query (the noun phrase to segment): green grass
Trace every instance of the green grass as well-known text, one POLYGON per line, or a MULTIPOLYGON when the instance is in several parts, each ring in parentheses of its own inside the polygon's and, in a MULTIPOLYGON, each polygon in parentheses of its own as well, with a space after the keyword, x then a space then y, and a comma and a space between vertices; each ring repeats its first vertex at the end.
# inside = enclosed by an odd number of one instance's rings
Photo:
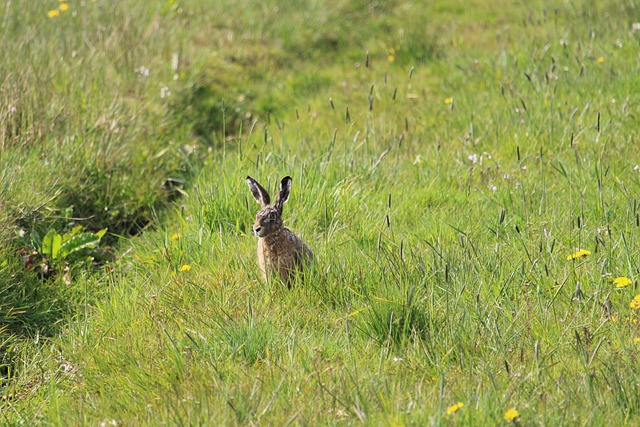
POLYGON ((505 425, 504 412, 515 407, 521 425, 635 425, 640 423, 638 311, 630 303, 638 292, 640 256, 638 113, 639 34, 631 29, 638 7, 634 2, 532 3, 437 2, 427 5, 389 1, 171 2, 73 2, 57 18, 46 17, 59 4, 6 4, 0 28, 2 71, 0 78, 0 347, 0 418, 3 424, 104 425, 505 425), (261 281, 251 229, 257 206, 243 180, 253 175, 272 192, 283 175, 293 176, 292 195, 285 207, 285 221, 315 252, 312 270, 292 287, 261 281), (110 229, 90 258, 48 261, 37 244, 52 229, 61 235, 80 225, 89 232, 110 229), (632 285, 616 289, 613 277, 630 277, 632 285), (571 261, 566 258, 582 248, 591 254, 571 261), (462 401, 459 411, 447 415, 448 406, 462 401))

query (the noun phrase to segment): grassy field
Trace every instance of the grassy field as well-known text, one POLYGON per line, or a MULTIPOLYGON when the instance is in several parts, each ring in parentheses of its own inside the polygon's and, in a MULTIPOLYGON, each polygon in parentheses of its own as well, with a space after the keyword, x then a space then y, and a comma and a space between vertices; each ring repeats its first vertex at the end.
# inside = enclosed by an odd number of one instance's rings
POLYGON ((315 0, 111 2, 5 1, 0 27, 0 299, 0 424, 10 425, 640 425, 640 289, 640 156, 639 152, 640 32, 632 29, 640 8, 634 1, 577 2, 441 1, 430 2, 315 0), (313 270, 291 288, 261 281, 251 228, 258 207, 243 179, 249 174, 273 191, 283 175, 293 176, 292 196, 284 209, 285 222, 315 251, 313 270))

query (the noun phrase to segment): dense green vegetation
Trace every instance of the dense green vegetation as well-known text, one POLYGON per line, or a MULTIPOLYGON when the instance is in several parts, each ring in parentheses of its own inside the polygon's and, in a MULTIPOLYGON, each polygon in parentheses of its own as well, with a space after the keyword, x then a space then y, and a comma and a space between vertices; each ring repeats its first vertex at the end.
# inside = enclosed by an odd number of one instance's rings
POLYGON ((0 420, 6 425, 290 425, 490 425, 510 423, 552 425, 635 425, 640 423, 639 310, 640 156, 638 151, 639 33, 632 24, 639 8, 633 1, 568 3, 345 1, 111 1, 63 2, 5 2, 0 29, 0 287, 0 420), (313 270, 291 288, 261 281, 251 227, 257 207, 243 179, 253 175, 272 192, 282 176, 293 176, 292 197, 285 206, 285 222, 315 251, 313 270))

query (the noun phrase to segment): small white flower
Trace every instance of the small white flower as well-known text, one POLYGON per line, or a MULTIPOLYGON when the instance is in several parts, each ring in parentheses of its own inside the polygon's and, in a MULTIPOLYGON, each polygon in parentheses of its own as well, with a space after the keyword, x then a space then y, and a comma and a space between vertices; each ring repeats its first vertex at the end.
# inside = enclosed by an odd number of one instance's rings
POLYGON ((468 156, 468 160, 472 163, 476 164, 478 160, 478 156, 475 154, 473 154, 468 156))
POLYGON ((504 174, 503 177, 504 180, 508 180, 510 178, 509 174, 504 174))
POLYGON ((142 76, 147 77, 150 75, 150 71, 147 67, 143 66, 141 66, 134 69, 135 73, 139 74, 142 76))
POLYGON ((494 185, 490 185, 489 187, 492 192, 496 192, 497 191, 497 187, 494 185))
POLYGON ((171 91, 170 90, 167 86, 163 86, 160 90, 160 94, 161 98, 169 97, 171 95, 171 91))
POLYGON ((520 168, 524 171, 528 170, 527 169, 526 165, 524 165, 520 168))

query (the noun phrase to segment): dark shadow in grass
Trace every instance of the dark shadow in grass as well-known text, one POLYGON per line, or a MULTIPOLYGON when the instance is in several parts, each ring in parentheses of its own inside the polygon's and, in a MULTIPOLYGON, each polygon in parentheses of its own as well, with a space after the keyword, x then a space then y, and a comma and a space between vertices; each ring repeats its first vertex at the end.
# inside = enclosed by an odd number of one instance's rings
POLYGON ((47 281, 33 271, 25 271, 19 260, 6 260, 7 264, 0 268, 0 387, 4 382, 17 376, 20 372, 15 372, 15 363, 18 356, 20 343, 26 340, 38 341, 42 337, 52 336, 58 332, 61 322, 72 310, 71 289, 59 280, 47 281))
POLYGON ((177 93, 172 104, 172 112, 179 123, 189 129, 191 133, 206 145, 213 147, 222 147, 224 139, 237 134, 243 128, 250 126, 252 115, 250 111, 251 97, 237 93, 237 89, 229 88, 227 83, 210 76, 202 76, 197 79, 197 82, 177 93))

